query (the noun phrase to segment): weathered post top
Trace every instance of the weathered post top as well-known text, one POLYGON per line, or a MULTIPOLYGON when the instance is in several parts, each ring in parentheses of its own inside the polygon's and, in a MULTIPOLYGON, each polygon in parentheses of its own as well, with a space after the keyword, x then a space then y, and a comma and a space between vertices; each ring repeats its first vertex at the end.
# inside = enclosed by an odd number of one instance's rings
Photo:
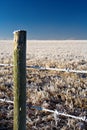
POLYGON ((24 30, 17 30, 12 33, 14 34, 20 32, 27 32, 24 30))
POLYGON ((26 40, 26 31, 24 30, 18 30, 13 32, 14 36, 14 42, 17 42, 19 44, 23 43, 23 45, 26 40))
MULTIPOLYGON (((26 31, 24 30, 18 30, 13 32, 14 36, 14 50, 18 48, 21 48, 21 50, 25 48, 26 47, 25 43, 26 45, 26 31)), ((23 52, 24 52, 24 51, 23 50, 23 52)))

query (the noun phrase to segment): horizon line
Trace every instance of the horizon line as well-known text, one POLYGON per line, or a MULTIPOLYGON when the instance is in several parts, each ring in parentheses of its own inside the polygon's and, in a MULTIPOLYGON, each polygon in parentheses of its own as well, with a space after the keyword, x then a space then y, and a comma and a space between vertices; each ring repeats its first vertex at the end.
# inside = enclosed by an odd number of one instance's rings
MULTIPOLYGON (((82 41, 87 42, 87 40, 84 40, 80 39, 82 40, 76 39, 66 39, 62 40, 64 39, 58 40, 49 40, 51 39, 47 40, 49 39, 45 40, 47 39, 42 40, 38 39, 35 40, 31 39, 26 39, 26 41, 37 42, 56 42, 61 41, 61 42, 65 41, 70 42, 70 41, 73 42, 71 41, 81 42, 82 41)), ((0 41, 13 41, 15 39, 0 39, 0 41)))
MULTIPOLYGON (((27 39, 27 41, 87 41, 87 39, 27 39)), ((13 39, 0 39, 0 41, 9 41, 7 40, 12 41, 13 41, 13 39)))

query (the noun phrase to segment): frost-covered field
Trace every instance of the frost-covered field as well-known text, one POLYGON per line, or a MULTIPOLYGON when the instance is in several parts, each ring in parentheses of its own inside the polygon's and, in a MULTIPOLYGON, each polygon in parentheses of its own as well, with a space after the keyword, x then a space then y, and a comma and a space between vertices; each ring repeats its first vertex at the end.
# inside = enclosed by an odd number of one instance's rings
MULTIPOLYGON (((55 109, 59 111, 80 117, 81 116, 82 117, 87 116, 87 74, 65 73, 67 72, 46 71, 48 70, 42 71, 41 71, 33 69, 27 69, 27 102, 33 105, 38 106, 44 107, 48 109, 55 110, 55 109)), ((82 41, 67 40, 63 41, 27 41, 27 65, 31 65, 47 67, 60 68, 66 68, 78 70, 87 70, 87 42, 86 40, 82 41)), ((57 117, 56 122, 52 113, 44 112, 36 110, 29 109, 27 104, 27 114, 28 118, 27 123, 27 130, 31 129, 32 130, 86 130, 87 128, 87 123, 82 121, 64 117, 62 116, 57 117)), ((13 100, 13 80, 12 73, 13 75, 12 69, 11 67, 0 67, 0 98, 11 100, 13 100)), ((4 129, 4 128, 8 129, 12 129, 13 123, 13 106, 12 104, 8 105, 8 103, 4 103, 4 104, 0 102, 0 128, 4 129)), ((0 63, 13 63, 13 41, 0 41, 0 63)))
POLYGON ((87 41, 72 41, 66 40, 64 41, 31 41, 29 42, 28 40, 27 53, 32 55, 31 56, 30 58, 33 59, 31 58, 39 59, 44 58, 42 59, 47 58, 53 60, 61 60, 59 59, 63 58, 67 60, 71 59, 70 60, 74 59, 72 60, 78 60, 76 59, 80 60, 81 58, 83 59, 87 59, 87 41))
MULTIPOLYGON (((82 40, 71 40, 55 41, 39 41, 35 40, 37 41, 30 40, 32 41, 27 41, 27 59, 29 59, 29 60, 34 62, 39 61, 43 61, 43 63, 41 64, 47 63, 49 61, 53 62, 57 62, 59 65, 61 62, 61 66, 66 63, 67 65, 67 62, 71 62, 70 63, 74 62, 78 62, 82 60, 83 60, 87 61, 87 42, 86 40, 80 41, 82 40)), ((13 41, 0 41, 0 59, 6 58, 4 59, 8 60, 11 57, 13 56, 13 41)))
MULTIPOLYGON (((78 60, 82 58, 83 59, 87 59, 87 40, 70 40, 54 41, 41 41, 35 40, 37 41, 29 40, 31 41, 27 41, 27 54, 31 55, 29 56, 32 60, 35 59, 47 58, 46 57, 49 59, 56 60, 56 59, 59 60, 59 58, 66 58, 66 60, 70 58, 71 59, 78 59, 78 60)), ((7 41, 9 40, 6 41, 0 40, 0 53, 12 55, 13 49, 13 41, 11 40, 7 41)), ((3 54, 0 54, 0 58, 1 56, 3 54)))

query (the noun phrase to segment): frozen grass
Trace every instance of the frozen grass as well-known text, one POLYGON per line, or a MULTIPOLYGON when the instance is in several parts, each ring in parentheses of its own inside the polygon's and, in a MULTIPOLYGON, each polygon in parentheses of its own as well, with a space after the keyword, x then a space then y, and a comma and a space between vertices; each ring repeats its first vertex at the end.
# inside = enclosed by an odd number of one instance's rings
MULTIPOLYGON (((70 73, 51 71, 41 71, 33 69, 27 69, 27 103, 28 101, 27 110, 27 115, 28 119, 27 124, 27 129, 36 130, 69 130, 85 130, 87 129, 87 125, 85 122, 61 116, 56 117, 56 123, 52 113, 46 112, 42 112, 37 110, 29 109, 29 104, 30 104, 43 107, 48 109, 55 110, 55 109, 61 112, 81 117, 83 116, 87 116, 87 74, 80 74, 70 73)), ((27 44, 27 65, 31 65, 47 67, 67 68, 74 69, 83 70, 87 70, 87 41, 34 41, 28 41, 27 44)), ((13 100, 13 76, 12 67, 1 67, 0 72, 0 98, 5 98, 9 100, 13 100)), ((12 129, 13 123, 13 108, 12 104, 8 105, 7 103, 1 103, 0 101, 0 128, 4 128, 12 129)), ((0 41, 0 59, 1 63, 12 63, 12 56, 13 52, 12 50, 13 46, 12 41, 0 41), (1 45, 3 44, 4 46, 1 45)))

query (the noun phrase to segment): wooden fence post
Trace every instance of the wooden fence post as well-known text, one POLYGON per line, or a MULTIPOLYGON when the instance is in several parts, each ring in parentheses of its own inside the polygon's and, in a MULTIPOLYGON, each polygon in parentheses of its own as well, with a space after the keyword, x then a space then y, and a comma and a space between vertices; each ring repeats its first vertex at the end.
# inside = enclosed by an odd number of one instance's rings
POLYGON ((13 126, 14 128, 12 129, 17 130, 26 130, 26 31, 22 30, 18 31, 15 31, 14 34, 14 70, 13 68, 14 76, 14 126, 13 126))

